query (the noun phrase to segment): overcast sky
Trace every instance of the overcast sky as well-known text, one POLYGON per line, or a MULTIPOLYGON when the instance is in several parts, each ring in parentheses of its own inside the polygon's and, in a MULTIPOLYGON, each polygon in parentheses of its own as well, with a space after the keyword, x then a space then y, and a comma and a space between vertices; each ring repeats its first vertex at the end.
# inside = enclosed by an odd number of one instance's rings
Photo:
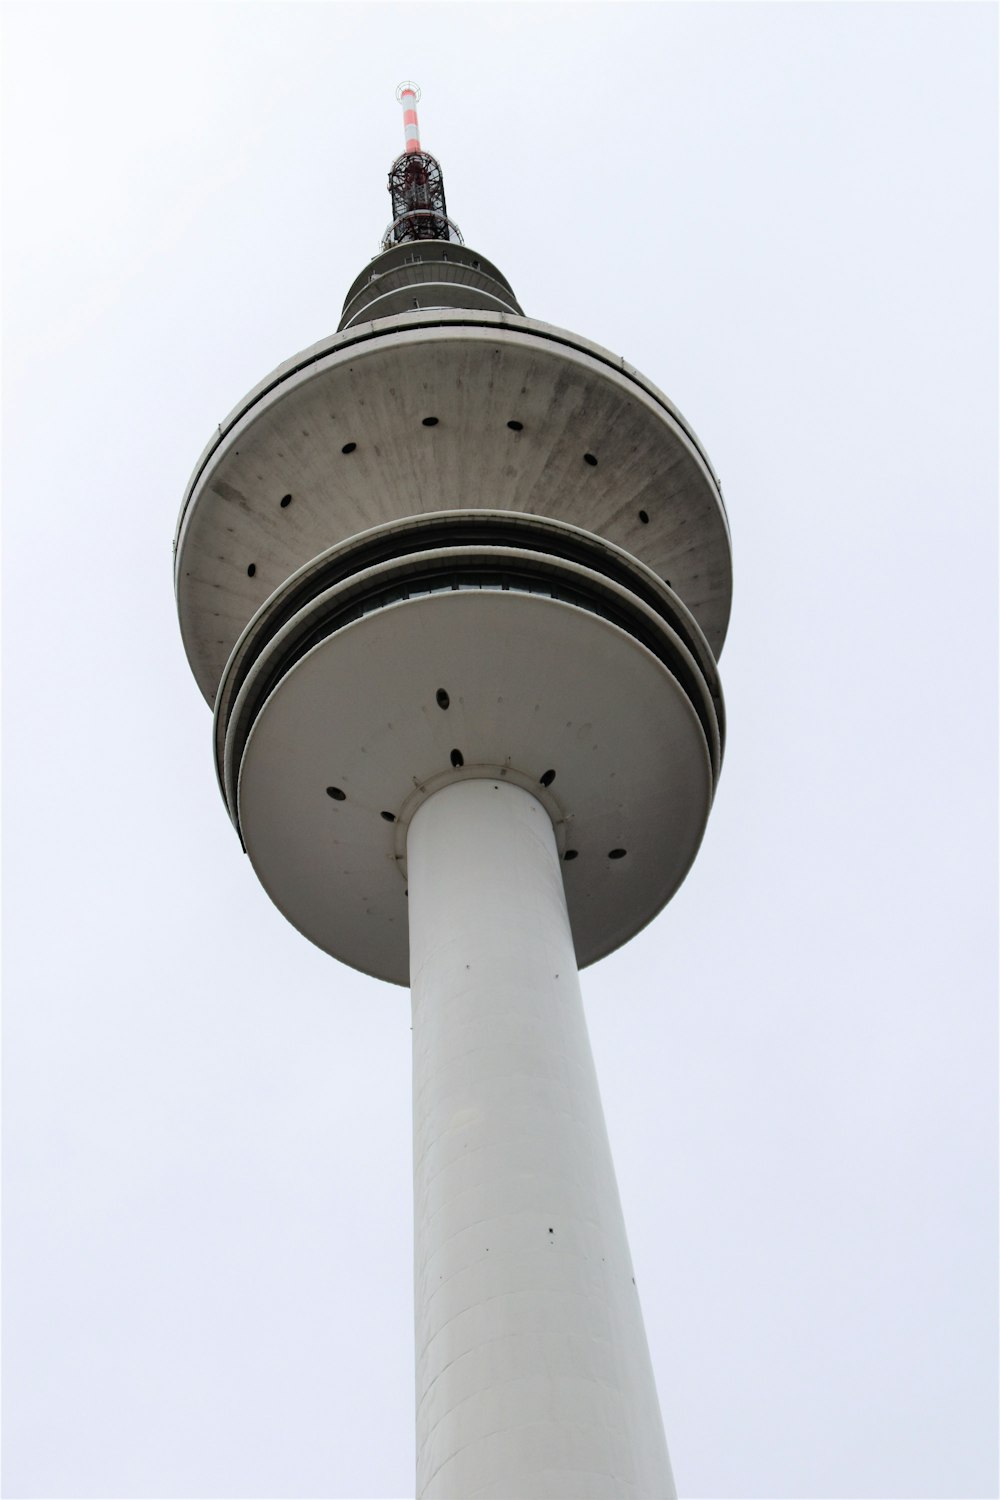
POLYGON ((732 524, 736 594, 722 670, 730 727, 727 761, 702 852, 678 897, 629 947, 584 973, 584 995, 674 1468, 683 1497, 977 1497, 997 1494, 996 549, 997 405, 997 10, 987 4, 92 4, 4 6, 5 512, 4 1494, 13 1497, 399 1497, 413 1494, 409 997, 336 964, 295 933, 259 888, 215 789, 210 716, 184 660, 172 595, 171 542, 182 491, 204 443, 240 397, 284 358, 334 330, 346 288, 375 252, 389 213, 384 174, 403 143, 396 82, 420 82, 422 140, 443 162, 450 211, 470 244, 500 265, 528 314, 606 344, 658 383, 695 427, 721 477, 732 524))

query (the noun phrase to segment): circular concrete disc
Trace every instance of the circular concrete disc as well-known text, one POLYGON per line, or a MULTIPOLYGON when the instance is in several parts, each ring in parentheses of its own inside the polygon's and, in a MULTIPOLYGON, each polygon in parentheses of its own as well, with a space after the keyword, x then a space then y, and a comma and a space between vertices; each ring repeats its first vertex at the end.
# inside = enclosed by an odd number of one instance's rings
POLYGON ((662 663, 624 631, 584 609, 542 596, 485 590, 436 593, 413 598, 366 615, 319 644, 288 673, 264 704, 248 740, 240 773, 239 816, 247 853, 264 888, 287 918, 319 947, 363 972, 401 984, 409 982, 404 826, 424 797, 451 778, 508 774, 537 793, 552 815, 564 863, 569 912, 581 967, 622 945, 660 910, 683 880, 701 841, 712 796, 712 773, 705 737, 687 696, 662 663), (448 708, 438 706, 438 689, 448 694, 448 708))
POLYGON ((295 571, 332 546, 370 528, 441 510, 491 509, 545 516, 580 527, 635 555, 684 600, 717 656, 725 635, 732 590, 728 529, 718 486, 692 436, 662 397, 618 361, 573 336, 527 320, 469 311, 424 324, 412 317, 379 320, 362 333, 346 334, 279 371, 224 432, 200 465, 182 513, 175 574, 182 635, 193 671, 207 700, 212 704, 228 657, 252 615, 295 571))

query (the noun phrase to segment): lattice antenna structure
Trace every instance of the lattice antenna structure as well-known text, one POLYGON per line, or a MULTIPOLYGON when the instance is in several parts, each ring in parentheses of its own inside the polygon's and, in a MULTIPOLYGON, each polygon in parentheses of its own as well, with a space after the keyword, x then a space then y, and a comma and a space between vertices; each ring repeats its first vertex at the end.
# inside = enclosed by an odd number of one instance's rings
POLYGON ((392 221, 384 233, 381 246, 383 251, 394 245, 420 240, 439 240, 463 243, 458 227, 448 218, 441 167, 437 159, 421 149, 416 105, 420 97, 420 89, 412 81, 406 81, 397 87, 396 96, 403 109, 405 150, 394 162, 389 172, 388 187, 392 204, 392 221))

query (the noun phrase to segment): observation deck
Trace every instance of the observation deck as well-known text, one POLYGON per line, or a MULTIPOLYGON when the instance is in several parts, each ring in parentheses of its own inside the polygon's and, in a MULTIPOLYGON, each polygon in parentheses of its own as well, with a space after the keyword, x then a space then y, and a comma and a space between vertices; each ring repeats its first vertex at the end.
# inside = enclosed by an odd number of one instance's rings
POLYGON ((422 799, 449 780, 502 775, 533 790, 550 812, 563 858, 569 911, 581 966, 623 943, 671 898, 698 850, 721 764, 726 724, 716 664, 730 616, 731 568, 728 528, 719 483, 694 432, 667 398, 623 360, 579 337, 520 315, 511 288, 494 266, 465 247, 440 240, 399 245, 376 259, 348 290, 342 330, 282 365, 242 401, 206 448, 185 495, 176 540, 175 578, 183 639, 196 680, 215 712, 216 766, 231 817, 265 887, 290 920, 321 947, 366 972, 407 983, 405 830, 422 799), (390 312, 406 300, 438 304, 390 312))

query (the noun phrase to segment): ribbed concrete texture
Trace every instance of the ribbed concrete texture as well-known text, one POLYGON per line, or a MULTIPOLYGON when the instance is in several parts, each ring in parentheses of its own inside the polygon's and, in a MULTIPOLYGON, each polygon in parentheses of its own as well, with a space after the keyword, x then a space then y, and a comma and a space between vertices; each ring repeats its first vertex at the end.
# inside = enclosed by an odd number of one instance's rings
POLYGON ((418 1500, 665 1500, 675 1493, 586 1028, 556 844, 548 813, 531 793, 498 779, 455 782, 428 798, 413 818, 408 837, 411 974, 413 1007, 418 1500))

